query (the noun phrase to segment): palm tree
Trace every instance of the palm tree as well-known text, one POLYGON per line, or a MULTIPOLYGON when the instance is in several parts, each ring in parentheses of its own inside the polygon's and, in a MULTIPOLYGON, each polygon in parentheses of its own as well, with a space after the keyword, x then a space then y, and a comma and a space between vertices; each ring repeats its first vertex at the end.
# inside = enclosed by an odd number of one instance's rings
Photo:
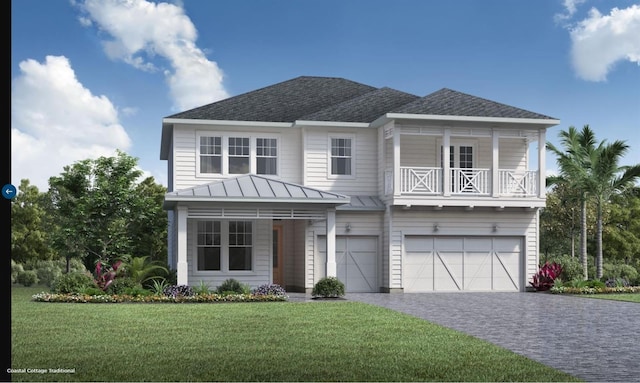
POLYGON ((595 197, 597 208, 597 232, 596 277, 601 278, 603 274, 603 250, 602 245, 603 223, 603 206, 608 203, 613 195, 630 191, 636 187, 636 182, 640 177, 640 164, 629 166, 619 166, 620 159, 629 151, 629 146, 624 141, 618 140, 608 144, 604 139, 595 150, 590 153, 589 162, 589 166, 587 170, 586 185, 586 191, 595 197))
POLYGON ((583 278, 588 280, 587 245, 587 194, 586 179, 589 177, 587 171, 590 165, 591 154, 595 149, 595 134, 586 124, 580 132, 575 127, 570 126, 567 131, 562 131, 559 133, 563 150, 561 150, 551 143, 547 143, 547 149, 555 154, 559 170, 559 175, 547 177, 547 184, 549 186, 562 184, 570 189, 578 190, 581 207, 580 240, 580 258, 583 268, 583 278))

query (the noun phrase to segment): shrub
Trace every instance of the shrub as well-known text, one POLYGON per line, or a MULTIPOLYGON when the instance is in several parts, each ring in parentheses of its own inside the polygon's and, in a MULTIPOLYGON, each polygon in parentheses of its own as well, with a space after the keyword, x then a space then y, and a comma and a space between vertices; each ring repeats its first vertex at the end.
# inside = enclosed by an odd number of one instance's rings
POLYGON ((35 270, 38 276, 39 282, 51 287, 54 281, 62 274, 63 270, 60 265, 59 261, 49 260, 39 260, 35 265, 35 270))
POLYGON ((562 267, 562 271, 559 277, 562 281, 570 281, 576 279, 583 279, 583 272, 582 265, 577 257, 573 257, 566 255, 560 256, 551 258, 552 261, 558 264, 562 267))
POLYGON ((550 289, 553 285, 555 280, 560 277, 562 272, 562 268, 559 264, 555 262, 550 263, 545 261, 545 264, 540 267, 538 273, 533 276, 533 280, 529 283, 538 291, 546 291, 550 289))
POLYGON ((312 295, 315 297, 334 298, 344 296, 345 292, 345 287, 343 283, 335 277, 324 277, 317 282, 314 286, 312 290, 312 295))
POLYGON ((56 279, 52 284, 51 288, 53 292, 64 294, 81 292, 84 289, 91 287, 98 287, 95 283, 93 277, 86 273, 80 272, 72 272, 63 274, 56 279))
POLYGON ((165 279, 161 279, 159 280, 153 280, 152 284, 151 289, 154 295, 164 295, 164 293, 165 289, 172 285, 165 279))
POLYGON ((102 261, 97 261, 95 269, 95 284, 105 292, 113 282, 118 274, 118 268, 122 265, 122 261, 118 261, 111 266, 105 265, 102 261))
POLYGON ((92 296, 101 295, 105 295, 105 292, 96 286, 94 287, 87 287, 78 291, 80 293, 86 295, 92 296))
POLYGON ((217 287, 216 292, 219 294, 250 294, 251 290, 249 286, 245 284, 243 284, 237 280, 232 278, 224 280, 221 285, 217 287))
POLYGON ((630 285, 629 281, 625 278, 610 278, 605 281, 606 288, 607 287, 626 287, 630 286, 630 285))
POLYGON ((120 294, 125 295, 133 296, 134 297, 147 296, 152 295, 151 291, 147 290, 140 284, 136 284, 135 286, 131 287, 124 288, 120 294))
POLYGON ((18 273, 16 278, 17 282, 27 287, 38 283, 38 277, 36 271, 32 270, 26 270, 18 273))
POLYGON ((191 286, 185 285, 170 285, 164 288, 163 295, 174 298, 179 297, 187 297, 194 296, 195 294, 191 286))
POLYGON ((17 283, 17 277, 19 273, 24 272, 24 268, 22 264, 18 263, 17 263, 13 260, 11 260, 11 282, 13 283, 17 283))
POLYGON ((282 296, 286 295, 286 292, 284 288, 277 284, 262 284, 252 291, 254 295, 267 295, 282 296))
POLYGON ((210 293, 211 292, 210 287, 208 284, 201 280, 199 284, 198 285, 193 287, 193 290, 196 295, 205 295, 210 293))
POLYGON ((603 275, 602 279, 604 280, 620 278, 624 278, 628 281, 635 281, 638 277, 638 272, 633 266, 625 264, 616 264, 604 263, 603 266, 603 275))
POLYGON ((119 295, 124 294, 127 289, 138 287, 142 288, 141 284, 132 278, 126 277, 119 277, 115 278, 105 291, 109 294, 119 295))

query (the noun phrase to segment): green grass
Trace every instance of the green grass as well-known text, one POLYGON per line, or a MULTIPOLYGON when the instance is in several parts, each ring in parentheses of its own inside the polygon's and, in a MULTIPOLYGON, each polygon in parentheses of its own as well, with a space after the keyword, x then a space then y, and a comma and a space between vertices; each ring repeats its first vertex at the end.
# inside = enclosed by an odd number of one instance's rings
POLYGON ((12 331, 12 368, 75 368, 74 374, 12 374, 12 381, 303 381, 470 381, 479 382, 514 381, 580 381, 571 376, 479 339, 391 310, 351 301, 296 303, 289 302, 198 304, 96 304, 31 302, 30 296, 44 289, 17 287, 12 289, 11 327, 12 331))
POLYGON ((623 301, 640 303, 640 293, 624 293, 620 294, 583 294, 578 296, 582 297, 600 299, 606 299, 610 300, 623 301))

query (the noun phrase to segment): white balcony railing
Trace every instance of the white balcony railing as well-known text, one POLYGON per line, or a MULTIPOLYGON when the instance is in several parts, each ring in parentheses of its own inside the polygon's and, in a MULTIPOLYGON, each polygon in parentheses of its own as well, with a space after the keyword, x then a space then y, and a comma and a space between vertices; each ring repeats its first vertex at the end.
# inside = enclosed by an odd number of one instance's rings
POLYGON ((451 168, 451 194, 467 194, 486 195, 490 194, 490 190, 489 175, 490 169, 456 168, 451 168))
MULTIPOLYGON (((464 168, 450 168, 450 182, 448 186, 443 184, 443 173, 442 168, 430 167, 400 167, 400 194, 409 195, 442 195, 446 186, 452 195, 466 195, 487 196, 492 195, 491 169, 464 168)), ((498 170, 498 196, 536 197, 537 193, 537 171, 526 171, 498 170)))
POLYGON ((537 171, 521 171, 499 170, 499 194, 502 196, 536 196, 538 191, 537 188, 538 178, 537 171))
POLYGON ((442 194, 442 168, 418 167, 400 167, 401 177, 401 184, 400 186, 401 194, 442 194))

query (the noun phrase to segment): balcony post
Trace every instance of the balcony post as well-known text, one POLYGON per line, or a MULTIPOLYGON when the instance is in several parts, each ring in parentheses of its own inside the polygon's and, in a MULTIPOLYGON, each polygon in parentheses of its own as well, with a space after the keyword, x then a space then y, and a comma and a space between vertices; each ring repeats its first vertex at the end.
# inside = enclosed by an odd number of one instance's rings
POLYGON ((450 158, 450 136, 451 132, 450 128, 444 128, 443 136, 442 159, 443 183, 443 196, 450 196, 451 192, 451 183, 450 158))
POLYGON ((400 132, 398 128, 393 127, 393 186, 394 184, 393 191, 394 196, 401 196, 401 187, 400 158, 400 132))
POLYGON ((545 198, 546 194, 546 135, 546 128, 539 129, 538 146, 538 198, 545 198))
POLYGON ((499 132, 492 128, 492 167, 491 171, 492 189, 491 193, 492 197, 498 197, 500 193, 499 186, 499 132))

